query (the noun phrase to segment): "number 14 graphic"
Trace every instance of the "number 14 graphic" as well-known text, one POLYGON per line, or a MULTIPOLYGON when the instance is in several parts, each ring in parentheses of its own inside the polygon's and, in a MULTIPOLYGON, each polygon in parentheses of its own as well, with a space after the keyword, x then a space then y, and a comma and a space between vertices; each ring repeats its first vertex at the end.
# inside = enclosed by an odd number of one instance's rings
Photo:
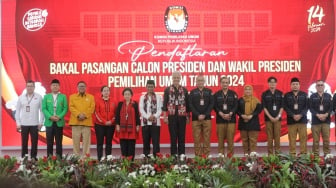
POLYGON ((322 21, 322 18, 326 15, 323 12, 323 8, 318 5, 316 7, 314 6, 310 6, 312 7, 308 10, 307 10, 309 13, 308 20, 308 24, 312 24, 311 23, 312 18, 318 18, 319 23, 323 22, 322 21))

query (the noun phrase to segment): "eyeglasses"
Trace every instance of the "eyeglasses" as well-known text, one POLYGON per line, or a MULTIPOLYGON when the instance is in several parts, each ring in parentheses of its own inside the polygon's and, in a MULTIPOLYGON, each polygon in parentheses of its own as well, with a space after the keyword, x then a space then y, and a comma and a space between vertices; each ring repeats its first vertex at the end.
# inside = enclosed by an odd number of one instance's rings
POLYGON ((317 84, 317 86, 321 87, 325 85, 323 84, 317 84))

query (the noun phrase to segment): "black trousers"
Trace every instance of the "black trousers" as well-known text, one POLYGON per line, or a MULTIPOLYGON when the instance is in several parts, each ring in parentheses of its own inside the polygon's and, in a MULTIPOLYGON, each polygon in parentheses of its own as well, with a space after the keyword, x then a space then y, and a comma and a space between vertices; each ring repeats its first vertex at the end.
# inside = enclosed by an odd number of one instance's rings
POLYGON ((172 116, 168 116, 168 122, 170 137, 170 142, 171 146, 170 151, 171 149, 171 155, 179 154, 177 155, 185 154, 185 143, 186 123, 186 117, 174 115, 172 116), (178 146, 177 144, 178 142, 178 146))
POLYGON ((128 157, 132 156, 133 158, 131 159, 134 159, 135 155, 135 146, 136 140, 134 139, 120 139, 120 145, 122 156, 128 157))
POLYGON ((105 147, 105 154, 106 156, 111 155, 112 151, 112 142, 115 129, 115 126, 108 126, 95 124, 95 128, 97 147, 97 157, 99 161, 100 161, 103 155, 103 151, 104 139, 106 144, 105 147))
POLYGON ((150 143, 152 140, 153 150, 153 155, 156 156, 156 154, 160 152, 160 126, 152 125, 147 125, 142 127, 143 148, 143 155, 144 153, 147 157, 149 155, 150 151, 150 143))
POLYGON ((57 156, 61 158, 62 156, 62 149, 63 131, 63 127, 58 127, 56 122, 54 122, 51 127, 46 127, 46 131, 47 147, 47 156, 53 156, 53 145, 55 140, 56 146, 56 156, 57 156))
POLYGON ((38 126, 26 126, 22 125, 21 128, 21 139, 22 143, 21 154, 22 159, 27 153, 28 155, 28 140, 30 134, 31 140, 31 158, 34 159, 32 158, 36 159, 37 157, 37 152, 38 134, 38 126))

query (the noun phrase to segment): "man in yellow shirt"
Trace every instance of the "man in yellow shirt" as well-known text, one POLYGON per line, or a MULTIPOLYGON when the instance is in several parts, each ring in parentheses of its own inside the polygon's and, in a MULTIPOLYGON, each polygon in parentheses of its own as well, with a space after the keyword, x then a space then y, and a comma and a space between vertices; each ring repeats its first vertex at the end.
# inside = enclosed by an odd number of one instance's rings
POLYGON ((83 156, 91 154, 90 153, 91 129, 93 125, 92 116, 94 112, 95 107, 95 103, 93 95, 86 93, 86 83, 83 81, 79 81, 77 84, 78 93, 75 93, 69 96, 69 108, 71 113, 70 118, 69 125, 72 126, 73 151, 75 155, 80 155, 80 139, 82 135, 83 149, 83 156))

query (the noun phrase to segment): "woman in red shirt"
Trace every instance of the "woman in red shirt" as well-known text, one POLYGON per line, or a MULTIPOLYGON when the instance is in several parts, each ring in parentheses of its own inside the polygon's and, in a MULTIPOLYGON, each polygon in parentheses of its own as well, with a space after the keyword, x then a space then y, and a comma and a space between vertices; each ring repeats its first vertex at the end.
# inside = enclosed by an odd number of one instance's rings
POLYGON ((110 88, 104 85, 101 89, 101 96, 95 98, 95 117, 96 115, 95 122, 96 141, 97 143, 97 157, 99 161, 100 161, 103 155, 103 149, 104 139, 106 140, 105 155, 111 155, 113 134, 115 130, 115 114, 116 104, 114 100, 110 97, 110 88))
POLYGON ((128 157, 132 157, 132 159, 134 159, 135 153, 135 146, 136 140, 138 137, 139 130, 140 126, 140 117, 138 108, 138 104, 137 102, 132 100, 133 92, 130 88, 125 88, 122 93, 123 97, 124 95, 124 100, 119 102, 118 105, 116 112, 116 118, 115 116, 116 126, 117 136, 119 137, 122 156, 128 157))

